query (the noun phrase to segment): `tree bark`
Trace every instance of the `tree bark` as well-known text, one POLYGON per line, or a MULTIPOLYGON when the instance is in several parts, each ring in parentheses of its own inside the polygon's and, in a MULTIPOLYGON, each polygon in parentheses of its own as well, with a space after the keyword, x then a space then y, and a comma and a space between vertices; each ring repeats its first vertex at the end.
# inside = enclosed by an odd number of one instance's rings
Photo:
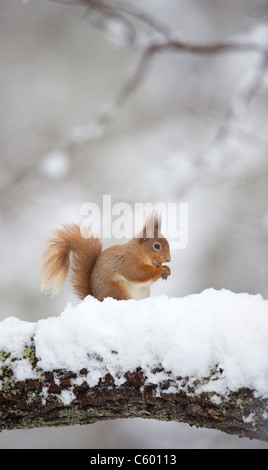
MULTIPOLYGON (((91 389, 83 378, 90 372, 85 369, 80 370, 79 377, 79 385, 72 385, 77 376, 73 371, 56 370, 51 372, 38 371, 39 378, 20 381, 14 379, 11 367, 3 366, 0 377, 1 382, 0 399, 0 430, 21 429, 49 426, 65 426, 77 424, 87 424, 105 420, 121 418, 148 418, 166 421, 174 421, 187 423, 199 427, 217 429, 227 433, 259 440, 268 441, 268 400, 254 397, 254 390, 242 389, 218 400, 212 397, 212 393, 197 393, 198 384, 192 384, 186 393, 185 385, 189 379, 173 378, 160 382, 157 386, 147 381, 143 371, 139 369, 134 372, 125 372, 125 382, 119 386, 115 385, 114 378, 109 374, 99 380, 99 384, 91 389)), ((32 364, 37 363, 33 349, 26 348, 23 358, 28 357, 32 364)), ((200 379, 198 383, 215 379, 215 372, 210 378, 200 379)), ((153 373, 161 373, 161 368, 153 373)))

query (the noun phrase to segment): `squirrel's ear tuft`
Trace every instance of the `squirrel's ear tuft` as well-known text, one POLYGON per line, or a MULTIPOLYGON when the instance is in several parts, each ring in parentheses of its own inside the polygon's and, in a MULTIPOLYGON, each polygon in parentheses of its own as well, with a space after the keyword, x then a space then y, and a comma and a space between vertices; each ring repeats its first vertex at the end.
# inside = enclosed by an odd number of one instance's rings
POLYGON ((142 242, 144 242, 148 240, 149 236, 147 221, 146 219, 146 222, 142 230, 142 232, 140 240, 142 242))
POLYGON ((162 220, 161 216, 162 215, 155 211, 150 214, 150 215, 146 217, 146 221, 144 226, 142 230, 136 237, 139 239, 140 243, 147 241, 150 238, 156 238, 162 234, 160 234, 161 230, 161 224, 162 220))
POLYGON ((146 234, 146 224, 145 224, 142 231, 142 236, 141 241, 144 242, 142 241, 147 241, 148 238, 146 234))
POLYGON ((161 231, 162 217, 158 212, 154 212, 153 215, 154 231, 154 235, 158 237, 161 231))
POLYGON ((143 228, 143 239, 146 240, 149 238, 155 238, 159 236, 161 229, 161 214, 158 214, 160 213, 154 211, 146 218, 146 222, 143 228))

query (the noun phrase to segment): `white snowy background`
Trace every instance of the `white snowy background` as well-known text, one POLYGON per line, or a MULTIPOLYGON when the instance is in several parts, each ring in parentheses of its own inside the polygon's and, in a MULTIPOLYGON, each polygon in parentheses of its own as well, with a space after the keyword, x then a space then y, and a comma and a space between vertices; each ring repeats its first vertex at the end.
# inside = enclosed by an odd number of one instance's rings
MULTIPOLYGON (((133 206, 135 202, 187 202, 189 206, 189 243, 186 249, 172 252, 172 275, 167 282, 159 282, 152 288, 152 295, 162 294, 177 297, 200 292, 205 288, 225 289, 268 297, 268 188, 267 177, 268 139, 266 130, 268 121, 268 73, 257 53, 246 52, 199 56, 173 51, 158 54, 151 60, 141 83, 103 131, 95 120, 101 111, 116 95, 135 68, 139 57, 139 48, 130 43, 128 24, 115 20, 107 22, 102 30, 92 27, 92 19, 83 7, 61 5, 41 0, 2 0, 0 7, 0 103, 0 147, 1 151, 0 198, 1 267, 0 274, 0 319, 12 316, 31 321, 58 315, 69 301, 77 302, 68 283, 58 297, 52 300, 40 293, 40 254, 52 229, 66 222, 81 221, 80 208, 85 202, 94 201, 101 205, 103 194, 111 194, 113 202, 127 202, 133 206)), ((100 448, 268 448, 267 444, 229 436, 219 432, 191 428, 187 425, 138 420, 116 421, 80 427, 1 432, 0 448, 29 447, 100 448)), ((190 42, 217 42, 232 38, 268 45, 267 1, 232 0, 151 0, 146 2, 146 12, 190 42)), ((148 31, 144 25, 134 21, 135 28, 145 42, 148 31)), ((136 1, 135 5, 145 9, 144 2, 136 1)), ((105 246, 112 244, 115 240, 105 240, 105 246)))

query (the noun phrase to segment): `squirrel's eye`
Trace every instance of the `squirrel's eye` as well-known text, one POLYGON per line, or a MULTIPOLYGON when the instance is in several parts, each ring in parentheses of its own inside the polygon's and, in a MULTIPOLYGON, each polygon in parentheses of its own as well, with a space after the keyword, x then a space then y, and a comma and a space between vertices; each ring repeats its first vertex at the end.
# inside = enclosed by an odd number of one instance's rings
POLYGON ((159 243, 155 243, 154 246, 154 247, 156 250, 160 250, 160 248, 161 248, 159 243))

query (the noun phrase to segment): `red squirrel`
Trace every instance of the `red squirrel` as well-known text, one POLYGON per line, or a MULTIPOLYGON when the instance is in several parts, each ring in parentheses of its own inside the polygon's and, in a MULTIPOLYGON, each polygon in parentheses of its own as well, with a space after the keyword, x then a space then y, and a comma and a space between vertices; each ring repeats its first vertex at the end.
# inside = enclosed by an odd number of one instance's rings
POLYGON ((88 234, 88 230, 75 224, 65 226, 55 231, 55 237, 49 240, 49 247, 42 257, 42 290, 49 288, 54 296, 61 289, 70 268, 72 284, 75 292, 80 299, 84 299, 87 295, 91 295, 101 301, 108 296, 118 300, 139 299, 150 297, 150 285, 161 278, 166 280, 171 273, 170 268, 162 263, 171 261, 168 240, 160 233, 161 225, 161 217, 153 215, 151 219, 152 237, 148 237, 148 218, 140 233, 126 243, 110 247, 104 250, 101 239, 88 234), (87 237, 83 237, 81 233, 87 237))

